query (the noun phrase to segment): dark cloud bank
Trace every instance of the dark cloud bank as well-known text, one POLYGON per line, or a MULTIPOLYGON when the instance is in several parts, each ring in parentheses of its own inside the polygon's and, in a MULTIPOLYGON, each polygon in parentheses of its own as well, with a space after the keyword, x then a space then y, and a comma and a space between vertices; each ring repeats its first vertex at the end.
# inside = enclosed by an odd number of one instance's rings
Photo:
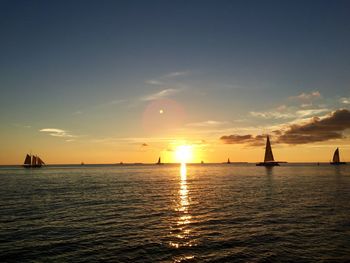
MULTIPOLYGON (((344 138, 343 132, 347 129, 350 129, 350 111, 346 109, 340 109, 333 112, 323 119, 316 117, 312 118, 309 122, 301 124, 295 124, 291 125, 286 129, 273 131, 272 136, 276 142, 280 143, 293 144, 291 145, 326 141, 333 139, 339 139, 344 138)), ((252 146, 258 146, 264 144, 265 135, 260 135, 254 136, 249 134, 247 135, 232 135, 222 136, 220 139, 226 144, 248 144, 252 146)))

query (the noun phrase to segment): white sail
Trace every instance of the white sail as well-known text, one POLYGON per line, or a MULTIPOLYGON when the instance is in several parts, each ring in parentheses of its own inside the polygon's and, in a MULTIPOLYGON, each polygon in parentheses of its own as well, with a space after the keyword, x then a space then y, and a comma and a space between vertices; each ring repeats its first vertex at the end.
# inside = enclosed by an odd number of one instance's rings
POLYGON ((272 151, 270 142, 269 137, 270 136, 267 136, 267 140, 266 144, 265 153, 264 162, 273 162, 274 160, 273 154, 272 151))

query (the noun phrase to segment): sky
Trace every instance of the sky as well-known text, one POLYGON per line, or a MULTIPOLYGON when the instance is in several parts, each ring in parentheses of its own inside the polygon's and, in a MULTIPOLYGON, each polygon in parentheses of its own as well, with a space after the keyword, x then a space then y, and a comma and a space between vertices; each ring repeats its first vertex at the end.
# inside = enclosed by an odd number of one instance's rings
POLYGON ((340 147, 342 160, 350 161, 350 1, 193 1, 16 1, 0 0, 0 93, 0 164, 22 164, 26 153, 38 154, 47 164, 68 163, 84 163, 156 162, 160 155, 164 162, 175 162, 176 148, 184 144, 192 149, 191 162, 224 162, 228 157, 232 161, 257 162, 263 159, 265 138, 269 133, 276 160, 293 162, 329 162, 335 148, 340 147))

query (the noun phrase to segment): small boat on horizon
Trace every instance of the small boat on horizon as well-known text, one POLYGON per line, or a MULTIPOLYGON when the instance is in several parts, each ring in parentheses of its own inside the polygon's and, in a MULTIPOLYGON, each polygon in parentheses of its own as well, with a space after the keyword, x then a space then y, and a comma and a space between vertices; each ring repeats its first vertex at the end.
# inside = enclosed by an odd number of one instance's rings
POLYGON ((274 158, 272 151, 270 140, 268 135, 267 137, 266 145, 265 149, 265 153, 264 160, 265 161, 257 163, 256 166, 267 166, 265 167, 279 166, 279 162, 280 163, 282 162, 275 161, 274 158))
POLYGON ((161 157, 159 157, 158 162, 155 164, 160 165, 164 164, 161 162, 161 157))
POLYGON ((24 161, 23 167, 26 168, 41 168, 43 164, 44 166, 45 164, 39 156, 35 155, 27 154, 24 161))
POLYGON ((230 159, 228 157, 227 164, 231 164, 230 159))
POLYGON ((342 165, 346 164, 346 162, 342 162, 340 161, 340 157, 339 148, 337 148, 334 153, 333 155, 333 159, 332 162, 329 163, 332 165, 342 165))

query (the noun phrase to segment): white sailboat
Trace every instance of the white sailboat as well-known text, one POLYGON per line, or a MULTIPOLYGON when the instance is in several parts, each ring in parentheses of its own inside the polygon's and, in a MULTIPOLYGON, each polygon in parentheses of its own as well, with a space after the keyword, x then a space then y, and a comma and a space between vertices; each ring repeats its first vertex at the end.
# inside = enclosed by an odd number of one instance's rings
POLYGON ((331 163, 330 161, 330 164, 335 165, 341 165, 346 164, 346 162, 342 162, 340 161, 340 157, 339 148, 337 148, 334 153, 333 155, 333 159, 331 163))
POLYGON ((279 166, 279 164, 280 162, 275 161, 274 158, 272 151, 270 140, 268 135, 267 137, 266 145, 265 149, 265 153, 264 160, 265 161, 257 163, 256 166, 279 166))
POLYGON ((39 156, 35 155, 27 154, 24 161, 23 167, 28 168, 39 168, 46 164, 44 162, 42 160, 39 156))

